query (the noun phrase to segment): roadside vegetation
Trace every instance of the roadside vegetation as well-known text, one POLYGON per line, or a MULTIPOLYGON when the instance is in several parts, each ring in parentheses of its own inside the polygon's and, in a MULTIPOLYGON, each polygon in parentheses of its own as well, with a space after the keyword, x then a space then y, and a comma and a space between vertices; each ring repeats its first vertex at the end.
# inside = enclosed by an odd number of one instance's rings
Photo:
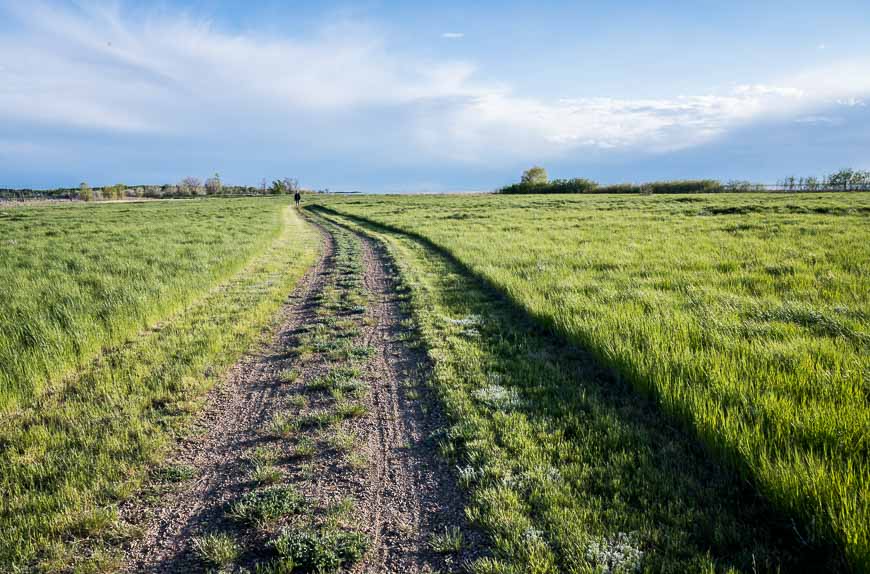
POLYGON ((870 570, 870 414, 867 403, 870 253, 867 249, 870 200, 862 193, 789 196, 763 194, 736 196, 494 196, 322 198, 327 207, 411 234, 400 254, 418 278, 418 311, 435 349, 436 378, 461 439, 460 466, 475 498, 475 513, 490 532, 506 562, 490 571, 524 571, 519 564, 542 564, 540 571, 584 571, 596 547, 607 555, 643 552, 646 559, 677 570, 742 569, 793 570, 812 553, 818 567, 836 568, 838 554, 859 571, 870 570), (560 363, 560 348, 542 349, 510 326, 499 307, 486 307, 461 275, 467 273, 502 295, 513 310, 584 353, 577 368, 560 363), (651 397, 665 416, 706 449, 696 453, 643 406, 643 397, 651 397), (745 478, 774 510, 752 510, 751 496, 739 492, 745 478), (435 263, 425 245, 444 254, 450 261, 435 263), (703 471, 707 456, 723 465, 721 470, 703 471), (489 416, 477 415, 488 404, 497 406, 489 416), (635 395, 619 395, 622 383, 635 395))
MULTIPOLYGON (((4 408, 0 428, 0 570, 68 571, 87 562, 89 571, 115 568, 117 557, 109 548, 137 532, 118 522, 117 506, 136 492, 201 403, 205 391, 266 331, 274 325, 278 308, 317 255, 318 236, 284 201, 229 200, 204 203, 18 208, 3 213, 0 260, 3 280, 16 287, 0 303, 4 341, 2 363, 4 408)), ((235 551, 231 540, 214 537, 200 539, 197 550, 216 564, 231 559, 235 551)), ((192 477, 190 468, 175 465, 153 473, 156 480, 168 483, 181 482, 192 477)))

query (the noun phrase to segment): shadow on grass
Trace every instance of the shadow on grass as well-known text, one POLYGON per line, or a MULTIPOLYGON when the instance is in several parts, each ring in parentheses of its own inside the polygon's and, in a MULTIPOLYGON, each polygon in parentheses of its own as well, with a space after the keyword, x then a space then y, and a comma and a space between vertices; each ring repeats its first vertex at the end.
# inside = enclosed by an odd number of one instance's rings
POLYGON ((548 330, 478 274, 425 237, 319 206, 310 206, 311 211, 349 221, 372 233, 387 233, 413 250, 416 271, 425 273, 430 288, 418 310, 426 315, 429 343, 437 348, 442 367, 436 366, 436 385, 454 425, 448 433, 457 447, 457 464, 468 472, 472 503, 469 511, 490 534, 495 554, 504 566, 492 572, 512 571, 506 565, 528 569, 532 560, 547 565, 539 571, 578 572, 598 568, 604 571, 638 570, 651 571, 837 571, 846 569, 838 548, 805 545, 792 521, 763 500, 737 470, 722 464, 688 430, 663 414, 651 398, 642 396, 620 377, 618 365, 606 363, 548 330), (544 540, 546 559, 528 552, 536 536, 544 540))

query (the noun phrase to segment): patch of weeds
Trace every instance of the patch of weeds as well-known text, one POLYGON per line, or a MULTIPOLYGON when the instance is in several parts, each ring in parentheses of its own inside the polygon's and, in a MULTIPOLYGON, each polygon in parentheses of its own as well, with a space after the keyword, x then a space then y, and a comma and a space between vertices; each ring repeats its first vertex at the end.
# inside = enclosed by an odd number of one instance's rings
POLYGON ((329 372, 339 381, 345 381, 357 378, 361 376, 361 372, 360 367, 348 365, 343 365, 334 368, 329 372))
POLYGON ((193 466, 185 464, 174 464, 172 465, 165 466, 154 471, 154 477, 158 480, 162 482, 176 483, 185 481, 191 479, 195 474, 195 470, 193 466))
POLYGON ((228 513, 230 517, 240 522, 258 525, 270 524, 281 518, 297 513, 302 510, 306 500, 295 489, 289 486, 285 486, 250 492, 244 495, 232 505, 228 513))
POLYGON ((296 348, 294 352, 295 356, 298 360, 303 362, 307 361, 312 358, 315 353, 313 346, 309 343, 305 342, 301 342, 296 348))
POLYGON ((334 385, 334 382, 331 377, 327 374, 328 375, 319 376, 314 378, 306 384, 306 388, 310 391, 327 391, 332 389, 334 385))
POLYGON ((312 462, 307 462, 299 466, 301 477, 305 480, 313 480, 317 469, 312 462))
POLYGON ((296 395, 292 395, 288 400, 289 404, 292 406, 300 409, 306 406, 308 401, 304 395, 298 394, 296 395))
POLYGON ((232 564, 239 556, 240 550, 238 545, 232 536, 226 533, 213 533, 192 539, 192 548, 197 557, 203 562, 209 565, 220 568, 224 568, 232 564))
POLYGON ((100 535, 110 531, 118 521, 117 509, 112 508, 96 508, 76 513, 70 515, 66 528, 68 533, 84 538, 100 535))
POLYGON ((368 459, 365 454, 358 451, 350 454, 347 458, 347 462, 350 467, 355 470, 362 470, 367 468, 369 463, 368 459))
POLYGON ((316 445, 313 439, 309 437, 301 437, 294 446, 293 455, 298 458, 307 458, 313 456, 316 451, 316 445))
POLYGON ((346 497, 338 501, 332 503, 325 508, 325 513, 329 518, 338 519, 346 517, 353 511, 355 504, 354 498, 346 497))
POLYGON ((280 558, 291 558, 295 567, 301 572, 315 572, 319 574, 338 572, 341 568, 351 566, 361 559, 368 548, 368 542, 362 533, 326 527, 306 527, 300 529, 286 530, 270 543, 280 558))
POLYGON ((292 574, 295 568, 295 564, 291 557, 282 557, 270 561, 266 563, 258 563, 254 569, 254 574, 292 574))
POLYGON ((328 441, 330 446, 337 451, 342 452, 350 452, 354 446, 356 438, 352 433, 340 431, 331 436, 328 441))
POLYGON ((375 351, 374 347, 366 345, 367 346, 355 346, 351 348, 349 352, 350 358, 355 359, 365 359, 369 358, 374 355, 375 351))
POLYGON ((269 425, 269 433, 275 437, 284 438, 292 437, 298 431, 300 424, 296 416, 287 412, 283 412, 275 415, 269 425))
POLYGON ((280 482, 283 477, 283 473, 281 469, 273 465, 268 464, 256 465, 251 473, 251 479, 262 485, 271 485, 280 482))
POLYGON ((337 414, 327 410, 316 410, 301 416, 299 420, 299 424, 304 427, 316 427, 323 428, 331 425, 338 420, 337 414))
POLYGON ((259 446, 248 452, 246 458, 252 465, 256 466, 274 464, 280 457, 280 452, 277 448, 265 446, 259 446))
POLYGON ((367 415, 368 410, 366 406, 360 403, 354 402, 341 402, 336 407, 335 414, 342 419, 363 417, 366 413, 367 415))
POLYGON ((328 337, 320 337, 314 341, 313 346, 316 352, 325 352, 332 356, 340 352, 347 345, 346 341, 328 337))
POLYGON ((461 551, 464 541, 463 535, 461 531, 458 527, 454 526, 450 528, 445 527, 443 532, 434 534, 430 537, 429 544, 430 548, 435 552, 441 554, 446 554, 457 553, 461 551))
POLYGON ((338 340, 330 345, 328 354, 329 360, 336 362, 346 361, 351 359, 354 346, 352 342, 348 340, 338 340))
POLYGON ((280 373, 279 378, 281 382, 287 383, 291 383, 295 382, 298 378, 299 374, 298 370, 294 369, 285 369, 280 373))

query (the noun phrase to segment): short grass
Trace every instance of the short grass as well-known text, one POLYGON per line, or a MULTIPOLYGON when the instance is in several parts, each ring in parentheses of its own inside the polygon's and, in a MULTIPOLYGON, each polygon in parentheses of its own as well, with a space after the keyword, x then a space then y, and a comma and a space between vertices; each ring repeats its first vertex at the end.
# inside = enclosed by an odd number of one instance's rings
POLYGON ((328 200, 329 207, 411 233, 390 238, 413 283, 417 312, 436 367, 436 384, 455 423, 449 438, 473 496, 472 515, 492 533, 497 552, 490 571, 582 572, 617 554, 654 570, 790 570, 799 566, 835 568, 841 554, 858 570, 870 569, 870 472, 868 452, 870 417, 867 404, 870 196, 828 194, 795 198, 771 195, 634 197, 363 197, 328 200), (525 321, 533 322, 582 351, 579 359, 555 345, 542 345, 525 321), (747 477, 767 501, 754 501, 741 485, 747 477), (507 305, 492 303, 494 292, 504 297, 507 305), (654 399, 658 407, 645 406, 644 394, 654 399))
MULTIPOLYGON (((16 369, 4 371, 16 384, 5 389, 18 405, 0 419, 0 570, 27 569, 40 562, 50 569, 72 569, 88 556, 100 555, 99 541, 115 539, 117 504, 135 494, 146 475, 147 466, 160 460, 180 424, 196 411, 207 388, 275 323, 276 311, 316 257, 319 236, 290 209, 271 200, 216 200, 209 202, 63 208, 29 208, 12 211, 17 236, 30 255, 9 254, 7 236, 3 235, 0 266, 37 281, 37 274, 23 270, 23 261, 43 262, 48 278, 53 276, 51 257, 64 261, 84 245, 93 256, 79 255, 86 270, 77 281, 129 285, 135 296, 131 303, 123 294, 116 300, 105 290, 90 303, 96 315, 113 318, 118 301, 140 306, 124 329, 106 328, 100 346, 130 338, 70 371, 63 386, 22 385, 16 369), (35 235, 42 220, 62 230, 67 216, 87 231, 77 245, 73 237, 51 243, 36 243, 24 237, 26 225, 35 235), (164 318, 159 328, 131 336, 155 310, 152 298, 172 299, 185 289, 199 289, 196 300, 190 291, 186 305, 169 304, 174 314, 164 318), (138 292, 134 285, 164 282, 158 275, 172 271, 178 275, 163 290, 138 292), (204 292, 207 277, 220 278, 213 265, 240 272, 204 292), (258 253, 250 243, 244 251, 233 250, 258 235, 265 243, 258 253), (194 286, 181 278, 198 277, 194 286), (63 568, 57 556, 69 557, 63 568)), ((47 342, 64 332, 47 329, 38 360, 21 364, 43 364, 50 356, 65 357, 64 345, 47 342)), ((180 469, 166 471, 166 480, 184 480, 188 472, 180 469)), ((83 346, 73 360, 58 362, 72 368, 88 354, 83 346)), ((71 301, 91 301, 75 288, 71 301)), ((76 317, 67 327, 74 330, 82 323, 76 317)), ((40 325, 38 304, 32 315, 40 325)), ((51 294, 42 303, 51 308, 51 294)), ((6 318, 0 325, 9 333, 6 318)), ((4 299, 0 308, 10 308, 4 299)))
POLYGON ((239 557, 240 551, 238 544, 228 533, 213 533, 194 538, 192 542, 192 546, 195 554, 207 565, 219 568, 224 568, 230 566, 239 557))
POLYGON ((281 519, 301 512, 305 506, 305 500, 292 486, 278 486, 259 490, 255 490, 247 493, 238 500, 232 504, 228 512, 228 516, 237 521, 248 524, 263 526, 273 523, 281 519))
POLYGON ((272 541, 271 545, 281 559, 292 561, 295 572, 326 574, 338 572, 342 569, 353 565, 362 558, 369 545, 364 535, 358 532, 344 530, 324 525, 319 526, 295 527, 287 529, 272 541))

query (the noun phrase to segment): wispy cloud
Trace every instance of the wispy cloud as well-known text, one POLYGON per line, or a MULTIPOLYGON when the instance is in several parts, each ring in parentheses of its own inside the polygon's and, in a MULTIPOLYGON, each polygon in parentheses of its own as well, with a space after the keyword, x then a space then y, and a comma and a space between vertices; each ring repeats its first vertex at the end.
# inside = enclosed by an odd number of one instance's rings
POLYGON ((839 117, 820 115, 810 115, 796 118, 793 122, 801 124, 822 125, 840 125, 843 123, 843 119, 839 117))
POLYGON ((443 32, 441 35, 442 38, 449 39, 459 39, 464 38, 465 34, 461 32, 443 32))
MULTIPOLYGON (((480 80, 477 68, 471 61, 425 60, 390 49, 389 42, 375 27, 349 22, 332 23, 304 37, 271 37, 229 33, 209 23, 180 14, 157 13, 133 18, 116 5, 89 4, 70 10, 42 4, 9 2, 0 5, 18 23, 17 32, 0 37, 0 121, 112 133, 208 137, 224 146, 243 136, 263 142, 296 142, 319 151, 338 149, 369 155, 378 147, 393 162, 445 161, 496 162, 526 157, 555 157, 585 148, 604 150, 635 148, 650 151, 668 151, 698 145, 758 118, 787 114, 811 118, 807 111, 824 99, 858 102, 860 94, 870 92, 870 80, 854 80, 869 70, 865 62, 846 63, 842 69, 822 69, 767 84, 744 84, 727 90, 669 98, 552 98, 519 96, 506 84, 480 80), (851 81, 836 83, 845 69, 851 81)), ((444 32, 442 38, 463 38, 462 32, 444 32)), ((15 151, 8 141, 4 150, 15 151)))

